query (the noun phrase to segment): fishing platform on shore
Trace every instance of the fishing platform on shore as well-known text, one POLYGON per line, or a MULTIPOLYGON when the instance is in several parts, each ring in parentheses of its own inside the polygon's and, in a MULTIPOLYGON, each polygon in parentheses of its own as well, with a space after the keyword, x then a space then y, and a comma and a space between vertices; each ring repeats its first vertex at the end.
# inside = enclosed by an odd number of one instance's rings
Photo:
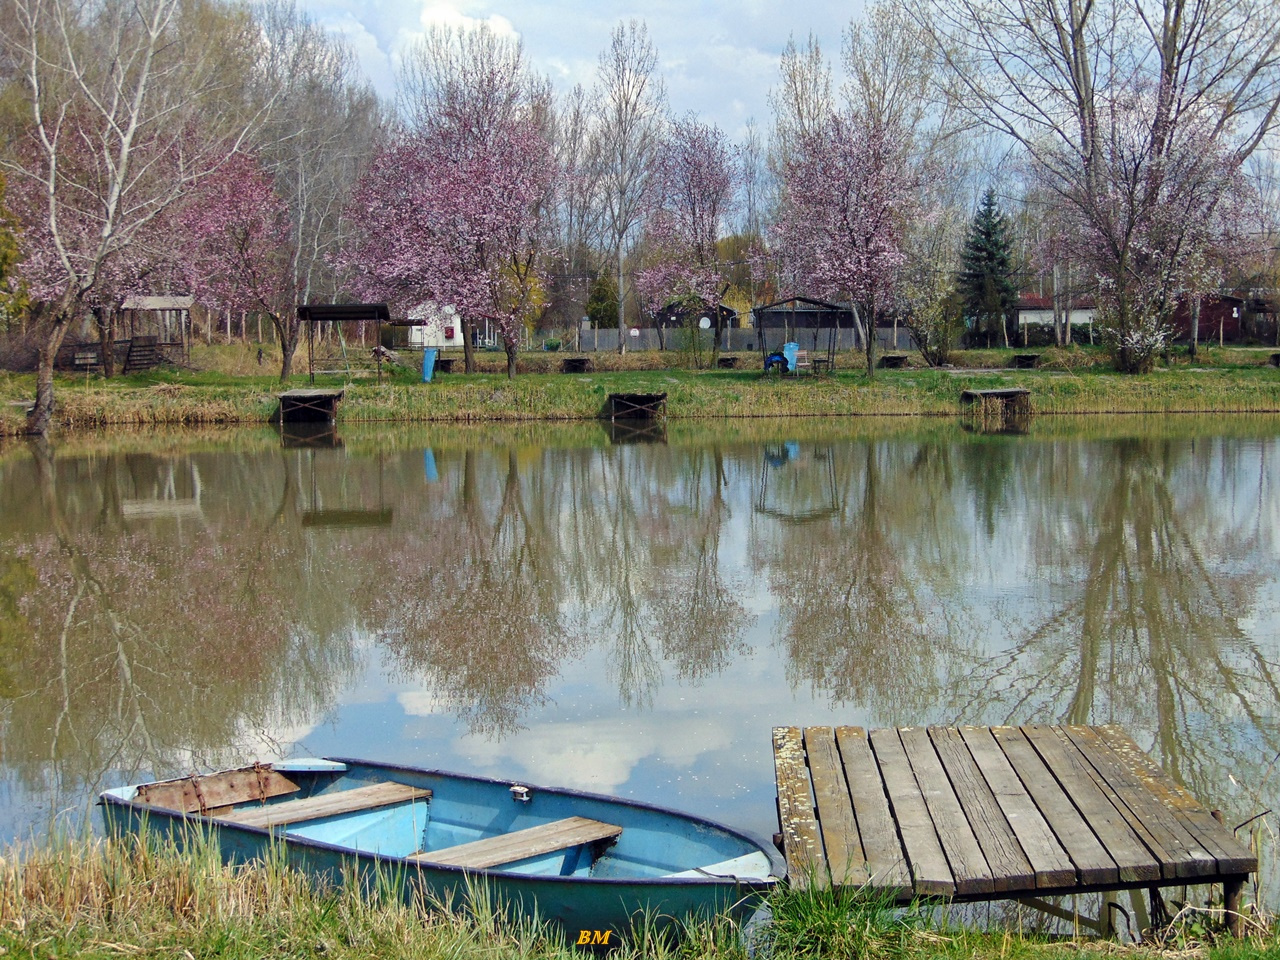
POLYGON ((1222 884, 1227 923, 1238 936, 1244 927, 1239 905, 1245 881, 1258 869, 1257 856, 1188 792, 1155 766, 1131 738, 1116 726, 1032 725, 889 728, 867 731, 859 727, 778 727, 772 732, 782 845, 792 885, 859 886, 901 903, 927 897, 957 902, 1013 899, 1109 934, 1114 891, 1150 891, 1166 886, 1222 884), (1038 898, 1102 892, 1103 912, 1097 920, 1084 919, 1038 898))
POLYGON ((1008 387, 1010 388, 963 389, 960 396, 961 407, 967 410, 975 411, 984 416, 1010 414, 1024 416, 1031 414, 1030 390, 1022 387, 1008 387))
POLYGON ((332 422, 336 417, 336 409, 344 394, 344 388, 331 389, 294 389, 278 394, 280 422, 332 422))

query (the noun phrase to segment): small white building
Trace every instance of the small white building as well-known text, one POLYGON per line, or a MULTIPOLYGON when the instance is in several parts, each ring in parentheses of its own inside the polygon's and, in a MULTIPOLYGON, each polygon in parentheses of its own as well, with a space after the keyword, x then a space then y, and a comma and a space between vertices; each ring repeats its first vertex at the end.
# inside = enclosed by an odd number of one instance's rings
POLYGON ((414 323, 408 329, 408 341, 411 348, 462 348, 464 344, 462 325, 456 310, 452 305, 441 306, 428 302, 409 310, 408 319, 414 323))

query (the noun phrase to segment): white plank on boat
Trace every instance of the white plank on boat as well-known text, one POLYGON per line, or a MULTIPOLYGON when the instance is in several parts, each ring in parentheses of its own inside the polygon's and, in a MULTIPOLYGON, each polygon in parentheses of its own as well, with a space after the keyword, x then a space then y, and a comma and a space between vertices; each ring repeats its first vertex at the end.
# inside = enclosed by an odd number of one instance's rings
POLYGON ((431 790, 389 781, 357 788, 274 804, 233 810, 221 815, 218 819, 242 825, 264 828, 379 808, 407 801, 430 798, 431 790))
POLYGON ((426 851, 414 854, 407 858, 415 861, 480 869, 532 858, 582 844, 613 839, 622 833, 621 827, 581 817, 574 816, 550 823, 433 851, 426 851))

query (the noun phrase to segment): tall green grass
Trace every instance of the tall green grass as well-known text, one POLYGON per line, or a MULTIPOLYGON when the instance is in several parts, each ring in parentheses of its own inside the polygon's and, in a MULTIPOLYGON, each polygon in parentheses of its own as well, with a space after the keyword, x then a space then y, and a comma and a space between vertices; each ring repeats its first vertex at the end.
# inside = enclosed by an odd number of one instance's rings
MULTIPOLYGON (((460 911, 438 903, 405 902, 391 876, 378 875, 365 884, 316 885, 275 858, 251 865, 225 866, 211 845, 197 841, 178 848, 154 837, 54 841, 14 851, 0 863, 0 957, 161 958, 266 958, 485 960, 563 960, 587 956, 545 927, 509 920, 478 897, 479 910, 460 911)), ((923 960, 934 957, 956 960, 1132 956, 1201 957, 1238 960, 1280 956, 1280 941, 1268 932, 1238 943, 1207 935, 1170 939, 1164 951, 1102 943, 1054 941, 1010 930, 978 931, 948 925, 927 908, 902 910, 858 890, 830 891, 810 889, 780 890, 770 901, 772 919, 748 944, 727 917, 690 923, 677 938, 656 933, 656 925, 642 923, 609 957, 613 960, 690 960, 700 958, 791 960, 923 960)))
MULTIPOLYGON (((346 394, 338 408, 339 422, 523 422, 539 420, 589 420, 604 416, 609 393, 665 393, 667 416, 674 420, 729 419, 798 416, 953 416, 960 412, 960 393, 966 389, 1024 387, 1030 391, 1032 411, 1038 415, 1121 413, 1280 413, 1280 370, 1256 362, 1250 365, 1207 368, 1174 367, 1139 377, 1100 372, 1094 368, 1021 371, 983 369, 947 371, 916 369, 878 371, 873 379, 856 370, 842 370, 832 376, 766 376, 755 370, 625 369, 578 375, 531 373, 509 380, 502 374, 444 375, 425 385, 409 370, 382 380, 317 377, 316 386, 342 387, 346 394)), ((59 379, 55 420, 59 429, 97 429, 107 426, 209 425, 266 422, 276 415, 281 386, 271 377, 161 371, 108 381, 92 375, 59 379)), ((4 375, 0 377, 0 435, 17 435, 24 426, 23 404, 35 395, 31 375, 4 375)), ((287 387, 309 386, 306 377, 294 377, 287 387)))

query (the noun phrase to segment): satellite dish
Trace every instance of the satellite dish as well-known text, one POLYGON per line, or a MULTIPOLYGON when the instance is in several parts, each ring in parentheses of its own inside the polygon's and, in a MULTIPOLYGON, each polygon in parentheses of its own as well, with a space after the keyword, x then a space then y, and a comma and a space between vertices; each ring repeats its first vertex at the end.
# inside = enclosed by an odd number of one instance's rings
POLYGON ((711 325, 711 322, 709 318, 704 316, 699 319, 699 325, 701 329, 709 329, 711 325))

